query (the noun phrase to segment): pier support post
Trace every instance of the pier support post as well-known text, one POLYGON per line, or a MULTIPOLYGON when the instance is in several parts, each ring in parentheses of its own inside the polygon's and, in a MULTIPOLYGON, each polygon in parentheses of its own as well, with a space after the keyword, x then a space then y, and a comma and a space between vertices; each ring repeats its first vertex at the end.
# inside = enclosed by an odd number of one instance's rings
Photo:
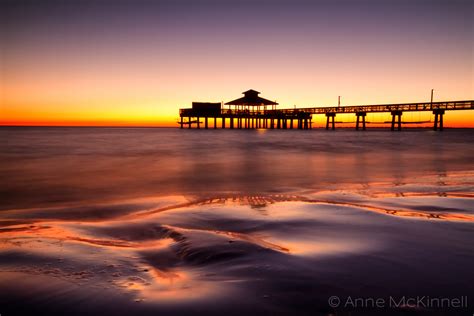
POLYGON ((188 121, 189 123, 188 128, 190 129, 192 124, 191 123, 191 117, 188 117, 188 121))
POLYGON ((230 117, 230 129, 234 129, 234 118, 232 117, 230 117))
POLYGON ((183 126, 183 118, 181 115, 180 120, 180 127, 182 130, 183 126))
POLYGON ((277 129, 281 129, 281 120, 279 117, 277 120, 277 129))
POLYGON ((439 127, 439 131, 443 131, 443 117, 445 113, 445 110, 443 109, 436 109, 432 111, 435 116, 434 125, 434 130, 437 131, 439 127))
POLYGON ((270 121, 270 126, 271 124, 270 129, 274 129, 274 121, 273 117, 270 121))
POLYGON ((291 118, 290 121, 290 129, 293 129, 293 118, 291 118))
POLYGON ((330 120, 331 118, 332 130, 335 130, 335 119, 336 113, 330 112, 328 113, 326 113, 327 118, 326 129, 326 130, 330 130, 329 129, 330 120))
POLYGON ((205 129, 208 129, 208 117, 205 117, 205 129))
POLYGON ((397 120, 398 130, 401 131, 401 121, 402 111, 393 111, 391 112, 392 116, 391 130, 394 131, 395 129, 395 117, 397 116, 398 119, 397 120))
POLYGON ((214 129, 217 129, 217 119, 218 118, 214 117, 214 129))
POLYGON ((357 112, 356 115, 357 119, 356 120, 356 130, 359 130, 359 126, 361 118, 362 118, 362 130, 366 130, 366 119, 365 121, 366 116, 366 112, 357 112))
POLYGON ((200 117, 197 117, 197 128, 200 129, 200 117))
POLYGON ((222 123, 221 124, 221 128, 224 129, 225 129, 225 126, 226 122, 224 121, 226 121, 225 117, 222 117, 221 121, 222 123))

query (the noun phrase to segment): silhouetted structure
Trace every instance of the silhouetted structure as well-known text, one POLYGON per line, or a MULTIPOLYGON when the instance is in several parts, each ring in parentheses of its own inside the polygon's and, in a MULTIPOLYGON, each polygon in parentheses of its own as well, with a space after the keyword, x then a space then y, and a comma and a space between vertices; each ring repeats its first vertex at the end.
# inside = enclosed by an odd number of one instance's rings
POLYGON ((190 129, 194 123, 200 129, 200 119, 204 117, 205 128, 208 128, 208 118, 214 118, 214 128, 217 128, 217 120, 221 118, 221 128, 225 128, 228 120, 230 128, 247 129, 262 128, 293 129, 295 120, 297 129, 311 129, 313 115, 326 115, 326 129, 335 129, 335 119, 337 114, 355 113, 356 117, 356 130, 366 130, 366 119, 367 113, 391 113, 392 117, 391 124, 391 130, 401 130, 402 124, 402 113, 407 112, 422 112, 431 111, 435 116, 433 129, 443 131, 443 116, 447 110, 467 110, 474 109, 474 100, 394 104, 346 106, 300 108, 288 109, 275 109, 278 103, 259 96, 260 92, 253 90, 243 91, 244 97, 225 103, 229 108, 224 108, 221 103, 211 103, 193 102, 191 109, 180 109, 180 122, 181 128, 187 124, 190 129), (272 108, 267 109, 268 105, 272 108))
POLYGON ((250 111, 255 109, 260 110, 261 105, 265 111, 269 105, 272 106, 273 111, 278 103, 269 100, 258 96, 260 92, 251 89, 244 92, 243 91, 244 97, 225 103, 225 105, 235 106, 235 109, 246 110, 250 111))
POLYGON ((227 122, 229 123, 229 128, 247 129, 262 128, 279 129, 294 128, 293 122, 297 120, 297 128, 302 129, 307 129, 311 128, 311 114, 298 111, 290 113, 284 113, 276 109, 277 102, 266 99, 259 96, 260 92, 251 89, 247 91, 243 92, 244 96, 235 100, 224 103, 229 107, 226 109, 222 107, 218 108, 219 103, 203 103, 193 102, 193 107, 190 109, 180 109, 180 123, 182 129, 185 124, 190 128, 192 124, 196 123, 197 128, 201 128, 201 123, 200 119, 204 117, 205 128, 208 128, 208 118, 214 118, 214 128, 217 128, 217 120, 221 118, 221 128, 226 128, 227 122), (187 117, 187 121, 183 120, 187 117))

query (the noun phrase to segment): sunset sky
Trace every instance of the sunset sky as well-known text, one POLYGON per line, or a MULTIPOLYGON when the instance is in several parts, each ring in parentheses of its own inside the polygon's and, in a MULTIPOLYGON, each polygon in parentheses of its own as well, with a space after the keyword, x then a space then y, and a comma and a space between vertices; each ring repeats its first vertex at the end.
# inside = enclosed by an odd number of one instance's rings
MULTIPOLYGON (((420 0, 378 1, 276 1, 185 1, 181 0, 157 1, 59 1, 7 1, 0 5, 1 45, 1 88, 0 125, 120 125, 175 126, 179 108, 190 107, 192 101, 229 101, 241 96, 241 92, 251 88, 262 92, 262 96, 279 102, 281 108, 337 105, 337 95, 342 95, 342 105, 416 102, 429 100, 431 88, 435 89, 435 101, 474 99, 474 59, 473 2, 468 0, 424 1, 420 0)), ((474 110, 446 116, 446 126, 474 126, 474 110)))

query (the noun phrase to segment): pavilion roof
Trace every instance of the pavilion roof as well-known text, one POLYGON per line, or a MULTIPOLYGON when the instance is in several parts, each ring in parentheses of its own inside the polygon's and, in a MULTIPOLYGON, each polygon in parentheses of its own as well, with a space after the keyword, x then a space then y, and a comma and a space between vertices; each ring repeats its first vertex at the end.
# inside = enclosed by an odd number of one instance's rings
POLYGON ((260 92, 250 89, 250 90, 243 92, 244 96, 244 97, 225 103, 227 105, 243 105, 251 106, 272 105, 278 105, 278 103, 258 96, 260 92))

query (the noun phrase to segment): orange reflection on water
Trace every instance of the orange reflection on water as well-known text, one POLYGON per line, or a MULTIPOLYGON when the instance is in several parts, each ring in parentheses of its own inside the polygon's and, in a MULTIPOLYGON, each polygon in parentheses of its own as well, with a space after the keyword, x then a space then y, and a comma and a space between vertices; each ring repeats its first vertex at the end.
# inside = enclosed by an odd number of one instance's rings
POLYGON ((224 288, 217 282, 208 281, 201 279, 194 273, 180 269, 171 269, 166 271, 151 267, 148 275, 150 278, 148 281, 142 278, 132 277, 126 279, 115 281, 116 284, 128 290, 135 292, 137 298, 136 301, 143 301, 141 300, 156 302, 173 304, 177 301, 191 301, 207 297, 216 297, 225 293, 224 288))
MULTIPOLYGON (((143 249, 144 248, 165 248, 175 241, 170 238, 164 238, 155 240, 133 241, 114 239, 100 238, 83 235, 79 232, 73 229, 68 229, 62 225, 57 225, 53 222, 48 225, 15 225, 5 228, 0 229, 0 242, 5 247, 8 245, 16 247, 28 247, 28 244, 39 241, 47 243, 54 243, 73 242, 95 247, 143 249)), ((30 248, 33 250, 37 249, 37 245, 30 248)))
POLYGON ((339 202, 326 200, 327 201, 319 200, 312 200, 308 202, 320 204, 328 204, 346 206, 351 207, 355 207, 367 210, 374 212, 383 214, 404 217, 410 217, 428 219, 437 219, 444 220, 461 221, 474 222, 474 215, 452 212, 435 212, 421 211, 401 209, 390 209, 382 208, 364 204, 339 202))
POLYGON ((271 241, 285 246, 290 254, 300 256, 321 256, 339 254, 361 252, 370 249, 372 245, 352 240, 321 240, 321 241, 305 239, 295 239, 290 236, 288 237, 290 238, 274 237, 269 238, 271 241))

